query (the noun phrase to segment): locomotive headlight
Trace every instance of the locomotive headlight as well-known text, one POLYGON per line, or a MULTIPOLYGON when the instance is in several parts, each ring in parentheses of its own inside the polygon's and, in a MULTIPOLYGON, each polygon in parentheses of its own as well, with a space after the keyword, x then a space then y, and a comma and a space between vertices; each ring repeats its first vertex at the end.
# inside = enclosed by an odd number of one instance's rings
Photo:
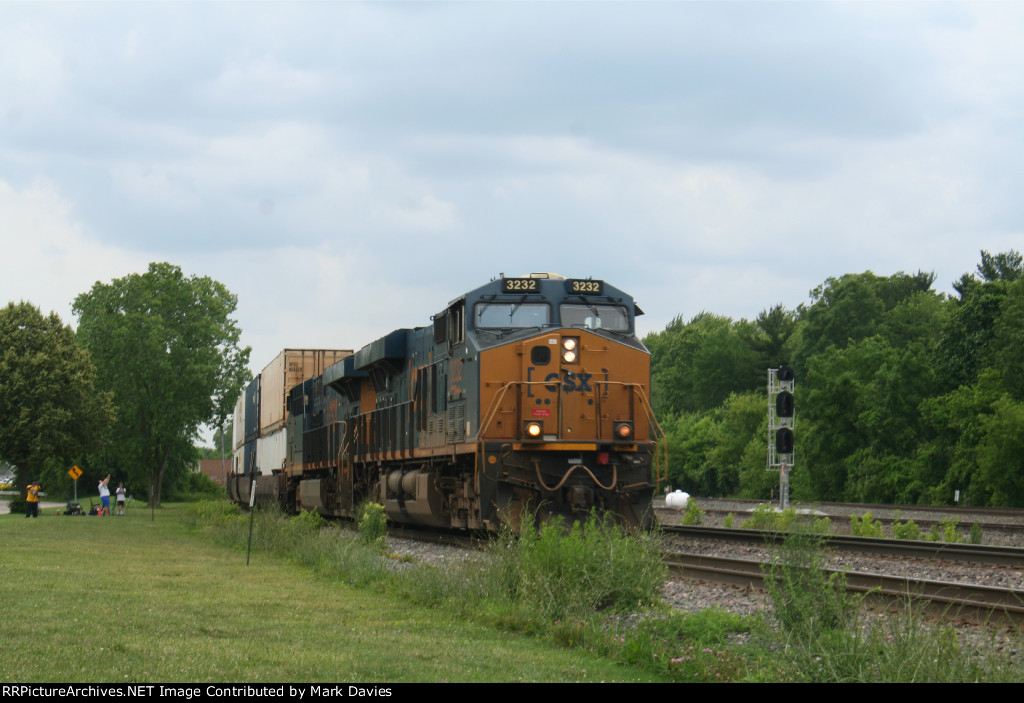
POLYGON ((578 356, 577 350, 579 343, 579 339, 574 337, 565 337, 562 341, 562 345, 561 358, 564 363, 573 364, 577 362, 578 356))
POLYGON ((615 440, 619 442, 627 442, 632 441, 634 437, 633 426, 633 422, 616 422, 613 427, 613 432, 615 440))
POLYGON ((535 420, 524 421, 523 432, 524 439, 531 440, 539 440, 543 438, 543 423, 535 420))

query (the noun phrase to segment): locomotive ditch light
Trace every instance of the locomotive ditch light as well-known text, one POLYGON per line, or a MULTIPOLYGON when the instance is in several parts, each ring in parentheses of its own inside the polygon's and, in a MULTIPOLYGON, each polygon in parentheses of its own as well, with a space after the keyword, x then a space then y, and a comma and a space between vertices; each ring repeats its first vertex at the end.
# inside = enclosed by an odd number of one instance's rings
POLYGON ((543 439, 543 424, 541 421, 533 420, 525 420, 523 426, 523 436, 525 440, 532 440, 539 441, 543 439))
POLYGON ((562 347, 561 356, 564 363, 573 364, 577 362, 578 358, 578 351, 579 339, 575 337, 565 337, 562 341, 562 347))
POLYGON ((628 442, 633 440, 634 436, 634 430, 632 422, 623 421, 614 423, 613 428, 613 433, 614 437, 617 442, 628 442))

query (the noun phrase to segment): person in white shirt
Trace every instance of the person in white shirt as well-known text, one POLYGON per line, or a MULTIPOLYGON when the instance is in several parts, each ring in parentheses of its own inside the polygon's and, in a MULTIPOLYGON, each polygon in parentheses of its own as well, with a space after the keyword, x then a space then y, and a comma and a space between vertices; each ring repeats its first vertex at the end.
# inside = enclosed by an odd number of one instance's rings
POLYGON ((115 490, 117 505, 117 516, 123 516, 124 512, 126 496, 126 490, 122 481, 120 482, 115 490))
POLYGON ((102 505, 101 512, 101 516, 103 515, 110 516, 110 492, 108 485, 110 478, 110 474, 108 474, 106 478, 100 481, 98 487, 102 505))

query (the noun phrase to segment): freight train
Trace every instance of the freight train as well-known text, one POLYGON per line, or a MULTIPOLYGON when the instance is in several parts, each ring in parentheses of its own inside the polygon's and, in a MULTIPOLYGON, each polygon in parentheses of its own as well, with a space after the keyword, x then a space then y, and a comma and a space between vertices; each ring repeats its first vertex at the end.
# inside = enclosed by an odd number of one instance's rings
POLYGON ((516 526, 525 509, 542 520, 558 514, 574 520, 597 509, 632 527, 647 527, 653 522, 652 499, 663 465, 656 451, 656 425, 650 405, 650 354, 636 335, 635 317, 643 313, 630 296, 602 280, 535 274, 519 277, 500 277, 453 300, 424 327, 396 330, 357 350, 286 350, 242 393, 234 413, 235 451, 228 489, 233 500, 248 502, 255 482, 255 499, 278 502, 287 511, 314 510, 326 516, 353 517, 360 503, 369 499, 384 506, 391 523, 492 531, 504 524, 516 526))

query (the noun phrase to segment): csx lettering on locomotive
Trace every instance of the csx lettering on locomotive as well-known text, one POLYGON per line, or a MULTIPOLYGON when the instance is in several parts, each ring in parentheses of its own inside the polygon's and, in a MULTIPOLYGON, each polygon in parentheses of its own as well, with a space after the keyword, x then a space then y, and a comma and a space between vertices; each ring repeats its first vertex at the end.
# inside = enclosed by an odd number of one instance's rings
POLYGON ((629 526, 648 526, 654 489, 654 422, 650 407, 650 355, 635 334, 635 316, 642 313, 629 295, 603 281, 536 274, 515 278, 499 278, 451 301, 427 326, 397 330, 355 351, 287 350, 250 385, 236 407, 235 455, 228 488, 233 498, 245 502, 254 480, 258 499, 277 501, 287 510, 315 510, 327 516, 353 516, 360 501, 381 502, 391 522, 495 531, 503 523, 515 524, 525 508, 544 518, 557 514, 578 518, 593 509, 609 512, 629 526))

